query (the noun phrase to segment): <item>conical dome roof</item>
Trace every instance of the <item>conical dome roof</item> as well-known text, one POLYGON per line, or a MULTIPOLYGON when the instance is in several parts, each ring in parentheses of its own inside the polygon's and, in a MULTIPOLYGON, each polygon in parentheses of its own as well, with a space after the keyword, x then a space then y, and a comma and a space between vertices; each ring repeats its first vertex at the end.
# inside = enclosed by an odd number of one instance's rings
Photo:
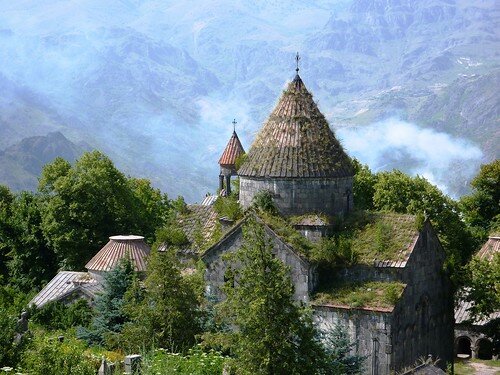
POLYGON ((119 235, 109 237, 109 242, 84 266, 90 271, 110 271, 115 267, 122 258, 128 256, 134 266, 136 271, 146 271, 146 259, 150 252, 150 248, 144 241, 144 237, 132 235, 119 235))
POLYGON ((236 131, 234 131, 224 151, 219 160, 219 164, 225 166, 234 166, 237 158, 242 154, 246 153, 245 152, 241 143, 237 135, 236 131))
POLYGON ((331 178, 353 176, 353 168, 350 160, 330 128, 327 121, 317 106, 298 74, 282 94, 282 95, 273 111, 258 134, 248 153, 247 158, 238 171, 239 176, 258 177, 293 178, 331 178))

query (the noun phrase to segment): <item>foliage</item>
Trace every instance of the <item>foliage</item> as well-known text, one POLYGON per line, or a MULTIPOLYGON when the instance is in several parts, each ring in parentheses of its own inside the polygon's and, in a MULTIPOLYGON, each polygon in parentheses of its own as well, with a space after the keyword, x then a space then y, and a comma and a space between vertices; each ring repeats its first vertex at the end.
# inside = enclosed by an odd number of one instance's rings
POLYGON ((199 313, 197 308, 198 298, 192 283, 181 275, 181 267, 174 251, 170 249, 163 252, 153 251, 148 260, 148 266, 144 293, 139 290, 129 300, 126 308, 129 313, 130 323, 126 324, 122 334, 123 345, 131 350, 136 350, 155 346, 165 348, 172 351, 183 351, 192 346, 195 341, 195 335, 199 333, 199 313))
POLYGON ((500 158, 488 164, 482 165, 478 175, 472 180, 471 184, 473 191, 471 195, 462 197, 460 202, 464 215, 465 221, 477 231, 479 235, 483 240, 490 231, 500 224, 500 158))
POLYGON ((30 315, 30 320, 49 330, 65 330, 73 327, 80 326, 87 327, 91 321, 93 312, 91 307, 86 300, 81 299, 69 305, 63 303, 58 301, 52 301, 40 308, 34 308, 30 315))
POLYGON ((338 281, 329 286, 325 287, 314 296, 314 302, 321 304, 337 304, 357 308, 363 307, 382 308, 388 308, 393 307, 403 292, 405 285, 399 282, 385 282, 373 281, 361 283, 343 283, 338 281))
POLYGON ((16 196, 12 204, 12 212, 10 219, 12 234, 9 240, 9 245, 10 249, 8 266, 10 279, 10 283, 16 286, 21 290, 26 290, 39 289, 53 277, 56 271, 55 256, 54 252, 48 245, 43 235, 41 226, 42 220, 40 207, 42 203, 40 196, 29 192, 23 192, 16 196))
POLYGON ((156 242, 159 244, 164 244, 168 248, 173 247, 178 249, 183 247, 185 245, 189 244, 189 241, 184 231, 179 227, 173 224, 169 224, 171 225, 165 227, 158 230, 156 234, 156 242))
POLYGON ((26 338, 18 342, 14 341, 18 327, 17 322, 23 307, 25 306, 29 296, 15 289, 9 285, 5 285, 0 275, 0 366, 8 365, 12 367, 16 366, 27 344, 26 338))
POLYGON ((158 349, 145 357, 144 364, 142 368, 142 374, 146 375, 167 374, 176 373, 174 374, 197 375, 203 375, 222 374, 224 365, 228 359, 217 352, 211 351, 207 353, 196 348, 189 350, 186 355, 176 353, 172 353, 162 349, 158 349))
POLYGON ((167 198, 154 189, 144 180, 127 179, 121 172, 117 170, 110 159, 98 151, 85 153, 73 166, 59 158, 44 167, 38 188, 43 193, 44 201, 42 208, 42 230, 50 246, 54 249, 59 265, 67 269, 80 269, 108 239, 109 236, 123 233, 137 233, 142 234, 151 239, 157 227, 168 214, 167 198))
POLYGON ((236 158, 235 162, 235 166, 236 170, 240 170, 239 169, 247 159, 248 155, 246 153, 242 153, 236 158))
POLYGON ((473 258, 466 268, 466 278, 465 285, 467 286, 464 298, 472 304, 469 312, 472 320, 479 320, 487 317, 491 314, 500 310, 500 253, 495 253, 491 260, 483 259, 476 257, 473 258))
POLYGON ((223 197, 219 196, 214 204, 214 208, 217 213, 220 217, 225 217, 231 220, 237 220, 242 217, 243 212, 241 206, 238 201, 235 195, 231 194, 231 195, 227 197, 223 197))
POLYGON ((308 239, 293 228, 289 221, 278 214, 274 214, 260 210, 258 216, 279 236, 296 250, 306 257, 310 255, 315 245, 308 239))
POLYGON ((96 298, 95 305, 95 314, 88 329, 81 327, 79 331, 78 336, 86 341, 90 344, 96 344, 101 345, 108 344, 109 347, 111 342, 107 342, 108 338, 112 340, 113 334, 121 332, 123 325, 127 320, 127 316, 124 310, 124 297, 126 292, 132 284, 135 273, 131 262, 127 257, 122 259, 112 271, 106 273, 104 277, 103 292, 96 298))
POLYGON ((265 234, 263 227, 250 217, 244 228, 244 245, 233 256, 229 264, 239 264, 239 267, 228 270, 226 275, 228 279, 223 289, 228 298, 222 303, 221 309, 231 325, 239 328, 233 332, 233 350, 235 357, 235 364, 240 374, 274 374, 281 373, 294 374, 313 373, 321 350, 321 344, 318 339, 310 315, 299 308, 293 301, 293 286, 289 276, 289 271, 280 260, 272 256, 272 244, 265 234))
POLYGON ((277 215, 278 211, 276 206, 273 200, 273 196, 271 192, 267 190, 262 190, 257 193, 253 198, 252 205, 257 209, 272 215, 277 215))
POLYGON ((100 361, 98 357, 93 357, 86 352, 86 346, 82 341, 69 337, 65 337, 64 341, 60 342, 57 337, 52 337, 42 334, 36 335, 29 349, 24 353, 21 365, 22 369, 26 371, 31 375, 95 375, 99 366, 100 361))
POLYGON ((353 164, 355 172, 353 184, 353 198, 357 209, 366 210, 373 210, 374 208, 373 198, 375 193, 375 185, 377 182, 377 175, 372 173, 368 166, 360 163, 357 159, 353 159, 353 164))
POLYGON ((329 268, 333 267, 342 266, 348 267, 357 263, 359 259, 359 253, 352 247, 352 238, 343 232, 329 238, 324 238, 319 242, 318 246, 314 246, 311 255, 311 260, 329 268))
POLYGON ((356 347, 356 343, 350 342, 348 333, 341 325, 336 325, 325 331, 320 332, 321 340, 324 346, 325 354, 325 358, 321 367, 320 374, 338 374, 353 375, 362 373, 363 367, 363 363, 365 359, 361 356, 351 354, 356 347))
POLYGON ((13 237, 13 231, 11 226, 10 219, 12 212, 12 203, 14 200, 14 196, 9 189, 9 188, 3 185, 0 185, 0 276, 7 276, 7 254, 9 251, 9 247, 8 240, 13 237))
POLYGON ((378 210, 412 214, 423 214, 430 220, 439 237, 447 255, 446 266, 452 273, 452 277, 457 284, 459 281, 459 268, 469 260, 476 244, 470 232, 461 218, 458 204, 450 198, 442 193, 439 189, 431 184, 424 178, 419 176, 412 178, 399 171, 395 170, 391 172, 382 172, 378 174, 378 179, 375 185, 374 206, 378 210))

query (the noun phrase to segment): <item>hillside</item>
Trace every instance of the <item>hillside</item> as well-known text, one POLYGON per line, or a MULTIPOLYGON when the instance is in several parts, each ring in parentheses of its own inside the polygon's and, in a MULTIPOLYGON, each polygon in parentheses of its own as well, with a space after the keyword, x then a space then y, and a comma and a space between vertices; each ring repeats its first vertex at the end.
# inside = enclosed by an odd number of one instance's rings
MULTIPOLYGON (((457 165, 467 164, 472 171, 462 174, 458 183, 439 177, 432 181, 456 195, 465 193, 466 182, 483 162, 498 157, 498 80, 499 10, 494 1, 435 0, 423 2, 409 2, 402 0, 323 0, 282 2, 252 1, 165 1, 127 2, 111 0, 103 8, 98 1, 77 1, 67 4, 53 0, 42 4, 30 0, 1 5, 0 64, 0 147, 6 147, 27 136, 42 135, 58 130, 76 140, 82 140, 110 155, 120 168, 133 175, 149 178, 172 197, 182 193, 190 201, 199 201, 205 193, 217 189, 217 160, 232 130, 231 120, 236 117, 243 145, 248 148, 257 130, 268 114, 286 81, 293 77, 295 51, 301 51, 301 75, 333 127, 350 131, 341 133, 347 146, 363 135, 362 127, 379 127, 378 122, 391 117, 410 122, 425 138, 427 127, 448 138, 458 146, 474 151, 474 156, 454 155, 451 161, 443 162, 439 173, 429 171, 425 162, 415 168, 412 156, 405 152, 395 163, 381 161, 388 149, 379 150, 377 158, 370 158, 366 150, 346 150, 378 171, 389 166, 428 176, 447 175, 457 165)), ((417 143, 409 154, 426 154, 417 143)), ((432 143, 431 135, 421 143, 432 143)))
POLYGON ((36 136, 25 138, 19 142, 8 147, 4 150, 0 152, 0 180, 0 184, 4 184, 10 186, 14 191, 27 190, 36 190, 38 183, 38 179, 44 165, 51 162, 57 157, 61 157, 71 162, 77 159, 84 151, 90 148, 85 145, 77 145, 70 141, 61 132, 55 132, 42 136, 36 136))

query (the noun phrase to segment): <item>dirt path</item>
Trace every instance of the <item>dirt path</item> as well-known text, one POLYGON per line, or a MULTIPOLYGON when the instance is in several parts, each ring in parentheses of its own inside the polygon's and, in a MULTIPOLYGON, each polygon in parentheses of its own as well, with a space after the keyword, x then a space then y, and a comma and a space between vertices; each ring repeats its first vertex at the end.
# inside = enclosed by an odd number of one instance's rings
POLYGON ((468 362, 468 365, 472 367, 476 372, 476 374, 481 375, 500 375, 500 369, 497 367, 493 367, 480 363, 472 362, 468 362))

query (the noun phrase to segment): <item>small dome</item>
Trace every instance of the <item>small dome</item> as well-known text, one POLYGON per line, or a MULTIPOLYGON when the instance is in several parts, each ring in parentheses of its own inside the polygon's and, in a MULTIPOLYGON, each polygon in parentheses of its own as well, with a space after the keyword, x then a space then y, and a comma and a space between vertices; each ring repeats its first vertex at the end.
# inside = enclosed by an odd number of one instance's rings
POLYGON ((146 259, 150 252, 150 248, 145 242, 143 236, 131 235, 118 235, 109 237, 110 241, 84 266, 90 271, 110 271, 116 266, 121 259, 127 256, 131 259, 133 265, 136 271, 146 271, 146 259))

